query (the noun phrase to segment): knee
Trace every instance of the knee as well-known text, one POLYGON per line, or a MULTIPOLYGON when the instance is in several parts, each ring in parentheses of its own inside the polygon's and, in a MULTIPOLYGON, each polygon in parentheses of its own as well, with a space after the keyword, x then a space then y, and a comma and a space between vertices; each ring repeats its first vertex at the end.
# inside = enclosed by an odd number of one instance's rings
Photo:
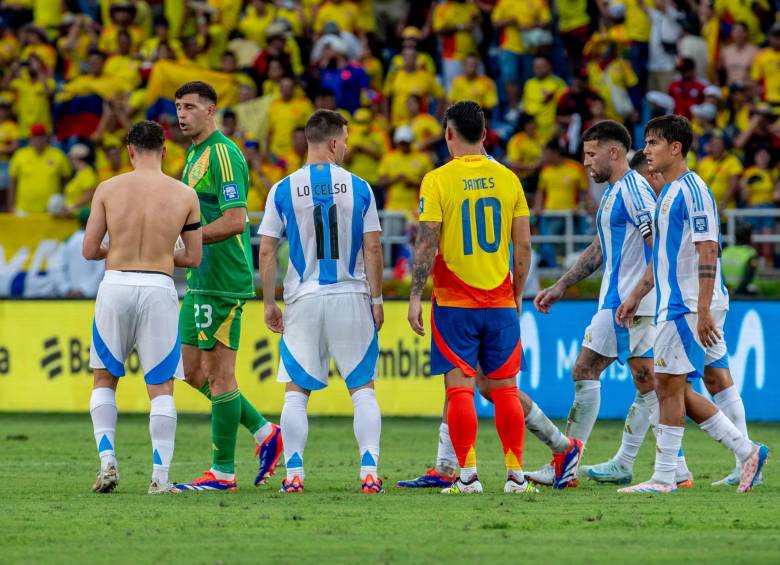
POLYGON ((593 380, 597 381, 600 377, 600 373, 596 372, 594 368, 583 363, 576 362, 572 370, 572 377, 575 382, 580 381, 593 380))
POLYGON ((488 380, 484 378, 477 378, 476 384, 480 394, 488 401, 492 401, 491 396, 490 386, 488 380))
POLYGON ((640 367, 633 371, 633 376, 636 388, 640 393, 645 394, 653 390, 654 389, 653 376, 653 371, 645 367, 640 367))
POLYGON ((118 378, 113 376, 105 370, 95 370, 93 378, 93 389, 102 388, 109 388, 115 391, 118 383, 118 378))

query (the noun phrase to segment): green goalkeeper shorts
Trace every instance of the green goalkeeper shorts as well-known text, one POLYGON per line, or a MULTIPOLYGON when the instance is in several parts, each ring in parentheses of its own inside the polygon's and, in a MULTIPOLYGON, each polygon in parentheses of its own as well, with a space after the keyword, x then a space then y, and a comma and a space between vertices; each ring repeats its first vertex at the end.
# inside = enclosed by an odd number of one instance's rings
POLYGON ((194 346, 204 350, 212 350, 218 341, 232 350, 237 350, 239 346, 241 317, 245 300, 241 299, 218 296, 194 294, 187 292, 183 300, 179 320, 179 328, 182 344, 194 346))

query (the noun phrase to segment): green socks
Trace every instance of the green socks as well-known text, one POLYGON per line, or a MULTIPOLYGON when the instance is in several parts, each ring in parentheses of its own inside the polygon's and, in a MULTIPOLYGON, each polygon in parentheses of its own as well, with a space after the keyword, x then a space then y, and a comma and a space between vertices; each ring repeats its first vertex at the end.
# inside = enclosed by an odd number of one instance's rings
MULTIPOLYGON (((241 425, 248 429, 253 435, 268 422, 241 393, 240 397, 241 401, 241 417, 240 421, 241 425)), ((208 382, 207 382, 198 390, 209 399, 211 398, 208 382)))
POLYGON ((220 472, 233 474, 235 470, 235 450, 238 427, 242 412, 241 393, 237 388, 236 390, 212 398, 212 415, 211 419, 212 429, 212 468, 220 472))

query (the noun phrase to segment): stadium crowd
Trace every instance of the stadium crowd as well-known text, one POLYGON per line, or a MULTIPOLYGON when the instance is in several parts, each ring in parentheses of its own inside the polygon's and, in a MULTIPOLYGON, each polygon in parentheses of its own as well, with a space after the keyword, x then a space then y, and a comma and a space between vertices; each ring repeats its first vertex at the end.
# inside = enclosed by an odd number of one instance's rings
MULTIPOLYGON (((46 213, 77 218, 99 182, 131 169, 123 142, 129 124, 143 118, 158 120, 167 131, 165 172, 180 178, 188 141, 179 130, 171 98, 151 92, 154 73, 215 72, 235 89, 234 101, 221 107, 220 128, 241 147, 251 168, 249 212, 262 212, 269 186, 302 165, 307 147, 302 128, 314 108, 340 110, 350 121, 348 168, 373 185, 380 208, 416 216, 419 184, 426 173, 448 158, 440 120, 449 102, 471 98, 484 108, 491 124, 484 148, 521 177, 539 234, 563 234, 564 218, 554 212, 579 211, 577 230, 587 234, 603 187, 595 186, 581 165, 581 132, 604 118, 621 120, 633 134, 635 150, 642 147, 642 126, 652 117, 673 112, 691 118, 696 138, 688 163, 712 189, 719 208, 775 208, 780 202, 780 27, 778 5, 766 0, 513 0, 445 1, 349 0, 138 0, 5 0, 0 3, 0 210, 22 214, 46 213)), ((775 232, 775 218, 748 218, 755 234, 775 232)), ((542 265, 557 266, 557 250, 548 244, 541 249, 542 265)), ((757 248, 767 265, 774 265, 774 246, 762 244, 757 248)))

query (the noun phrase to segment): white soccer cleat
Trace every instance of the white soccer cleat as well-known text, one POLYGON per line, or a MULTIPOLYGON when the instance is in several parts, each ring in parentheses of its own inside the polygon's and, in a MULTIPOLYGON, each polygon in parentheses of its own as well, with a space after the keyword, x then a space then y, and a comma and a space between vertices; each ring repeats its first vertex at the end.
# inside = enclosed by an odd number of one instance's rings
POLYGON ((115 464, 110 463, 105 467, 98 471, 95 482, 92 487, 92 491, 98 493, 110 493, 115 489, 119 481, 119 475, 118 470, 115 464))
POLYGON ((464 482, 459 478, 452 486, 445 488, 440 492, 443 494, 452 494, 456 495, 465 494, 479 494, 483 493, 483 488, 477 476, 474 475, 469 482, 464 482))
POLYGON ((677 492, 677 486, 668 484, 655 482, 651 480, 628 487, 618 489, 618 493, 629 494, 664 494, 677 492))
POLYGON ((149 486, 148 491, 148 495, 171 494, 177 494, 180 492, 173 483, 161 483, 155 480, 152 480, 149 486))
POLYGON ((632 479, 632 473, 623 467, 613 459, 602 463, 585 467, 584 472, 587 477, 597 482, 602 483, 629 484, 632 479))
MULTIPOLYGON (((526 480, 518 481, 515 476, 509 475, 504 486, 504 493, 509 493, 530 494, 537 493, 540 491, 533 486, 530 482, 526 480)), ((523 477, 522 473, 520 476, 523 477)))
POLYGON ((742 463, 740 471, 740 483, 737 489, 737 493, 743 493, 751 491, 769 455, 769 450, 767 446, 753 441, 754 448, 750 456, 742 463))
POLYGON ((525 478, 534 483, 547 486, 552 486, 555 479, 555 472, 552 464, 545 464, 543 467, 536 471, 528 472, 524 472, 525 478))

